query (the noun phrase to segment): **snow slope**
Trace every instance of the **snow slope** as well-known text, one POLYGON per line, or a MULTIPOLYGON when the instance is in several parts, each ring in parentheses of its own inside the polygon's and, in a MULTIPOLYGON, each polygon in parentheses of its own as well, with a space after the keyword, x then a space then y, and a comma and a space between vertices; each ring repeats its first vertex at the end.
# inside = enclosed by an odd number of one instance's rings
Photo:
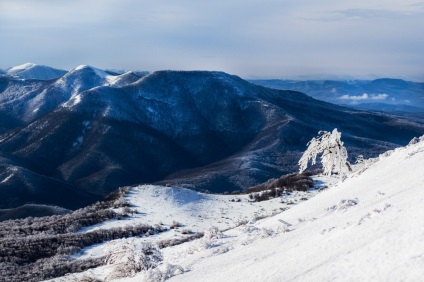
MULTIPOLYGON (((220 233, 206 232, 204 238, 163 249, 164 262, 158 269, 164 269, 169 264, 181 266, 186 272, 170 277, 170 281, 421 281, 424 273, 424 210, 422 206, 424 199, 424 135, 418 143, 388 152, 373 160, 366 162, 343 182, 326 189, 314 197, 272 217, 247 223, 220 233)), ((190 191, 168 188, 161 189, 151 186, 136 187, 129 198, 138 210, 144 208, 146 217, 153 221, 166 218, 166 214, 174 215, 189 225, 198 224, 205 228, 195 216, 199 210, 202 216, 209 210, 210 218, 206 223, 213 225, 218 222, 220 216, 213 216, 222 206, 218 197, 241 197, 204 195, 190 191)), ((95 277, 104 280, 113 270, 114 265, 106 265, 96 269, 55 279, 52 281, 74 281, 83 277, 95 277)), ((87 250, 81 258, 101 255, 117 249, 134 239, 120 239, 87 250)), ((132 277, 118 279, 115 281, 148 281, 149 273, 142 272, 132 277)), ((242 215, 250 210, 243 210, 241 201, 230 204, 238 204, 242 215)), ((235 215, 237 206, 227 209, 228 214, 235 215)), ((151 235, 148 240, 153 242, 158 239, 151 235)), ((263 202, 271 205, 275 203, 263 202)))
POLYGON ((182 275, 173 277, 170 281, 411 281, 420 281, 424 273, 424 210, 422 204, 424 200, 424 137, 420 143, 397 149, 381 156, 379 160, 364 172, 355 174, 344 182, 285 212, 251 226, 237 228, 224 233, 223 238, 214 240, 215 247, 192 255, 187 254, 188 244, 171 248, 165 251, 166 259, 180 265, 189 271, 182 275), (215 249, 219 248, 230 251, 218 255, 215 249), (252 241, 246 241, 246 237, 252 237, 252 241))
MULTIPOLYGON (((122 220, 113 220, 83 229, 82 232, 141 224, 160 225, 170 230, 152 237, 145 238, 140 240, 151 242, 167 239, 185 238, 187 234, 182 234, 182 230, 188 230, 192 232, 202 232, 212 226, 216 226, 221 230, 226 230, 259 218, 267 217, 281 212, 298 203, 310 198, 316 194, 317 190, 307 192, 295 191, 285 197, 283 204, 281 198, 277 198, 264 202, 250 202, 247 195, 220 195, 206 194, 183 188, 166 187, 151 185, 135 186, 127 197, 128 201, 132 204, 131 208, 138 211, 131 218, 122 220), (181 228, 169 229, 175 222, 181 224, 181 228)), ((81 258, 94 257, 107 255, 109 251, 105 245, 101 245, 88 249, 81 258)))

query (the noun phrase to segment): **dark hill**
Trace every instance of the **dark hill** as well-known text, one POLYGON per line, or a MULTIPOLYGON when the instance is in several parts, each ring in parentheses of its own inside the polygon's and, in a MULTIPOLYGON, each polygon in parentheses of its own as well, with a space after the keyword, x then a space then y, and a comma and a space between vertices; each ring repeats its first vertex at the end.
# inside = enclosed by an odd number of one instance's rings
POLYGON ((424 134, 424 125, 407 119, 385 114, 375 114, 351 109, 316 100, 299 92, 275 90, 251 84, 238 77, 219 72, 187 72, 163 71, 144 76, 138 80, 129 79, 129 83, 117 86, 110 77, 98 70, 84 67, 63 76, 61 80, 73 76, 66 84, 51 80, 44 95, 50 100, 69 96, 65 103, 33 119, 27 125, 7 131, 0 139, 0 151, 25 162, 19 166, 19 175, 24 175, 35 190, 18 188, 25 182, 11 182, 14 178, 9 178, 11 164, 4 164, 0 169, 0 198, 4 199, 0 206, 4 208, 13 194, 13 207, 30 202, 61 205, 67 208, 73 208, 64 204, 63 195, 72 200, 73 206, 82 206, 103 196, 121 186, 152 182, 171 183, 214 192, 243 189, 297 169, 297 162, 308 141, 320 130, 339 129, 352 157, 359 155, 374 156, 388 149, 407 144, 412 137, 424 134), (74 93, 68 93, 66 89, 74 89, 74 93))

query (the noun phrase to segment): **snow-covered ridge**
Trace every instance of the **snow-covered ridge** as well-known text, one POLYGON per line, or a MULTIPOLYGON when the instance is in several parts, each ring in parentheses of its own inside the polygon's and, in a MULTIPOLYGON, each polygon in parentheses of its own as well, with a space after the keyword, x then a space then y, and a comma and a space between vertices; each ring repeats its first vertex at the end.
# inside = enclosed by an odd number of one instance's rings
MULTIPOLYGON (((128 76, 134 75, 138 77, 132 81, 134 81, 148 73, 149 72, 137 71, 111 70, 105 70, 88 65, 80 65, 68 71, 67 71, 33 63, 26 63, 21 65, 8 68, 5 70, 0 70, 0 74, 7 74, 13 78, 24 79, 47 80, 60 78, 64 76, 68 77, 73 76, 75 72, 84 71, 92 71, 99 78, 98 82, 91 87, 104 86, 120 87, 128 83, 128 76)), ((63 80, 59 80, 55 85, 62 86, 66 84, 63 80)))
MULTIPOLYGON (((252 221, 221 233, 214 228, 206 232, 204 238, 161 250, 163 255, 163 262, 158 271, 166 266, 175 265, 184 270, 183 274, 171 277, 169 281, 352 281, 420 281, 424 271, 424 212, 422 205, 424 197, 424 136, 417 139, 408 146, 399 148, 382 155, 360 174, 353 174, 344 181, 295 206, 290 209, 271 217, 257 221, 252 221)), ((152 221, 161 219, 167 223, 172 218, 167 219, 166 214, 173 214, 174 210, 169 210, 169 203, 178 203, 174 206, 188 207, 186 212, 197 213, 196 206, 212 194, 204 196, 183 190, 177 191, 170 188, 159 190, 152 187, 137 187, 128 198, 138 208, 144 208, 146 216, 156 214, 152 221), (149 202, 156 196, 158 201, 149 202)), ((85 256, 98 255, 129 243, 136 244, 134 239, 122 239, 87 250, 85 256)), ((53 281, 67 281, 86 275, 104 279, 113 269, 113 265, 108 265, 86 272, 53 281)), ((124 278, 118 281, 146 281, 154 275, 150 272, 139 272, 133 277, 124 278)), ((210 215, 217 215, 213 210, 215 203, 201 208, 202 213, 211 209, 210 215)), ((198 223, 198 219, 186 217, 182 220, 192 221, 198 223)), ((181 217, 182 213, 176 213, 177 217, 181 217)))
POLYGON ((36 64, 32 63, 24 63, 24 64, 9 68, 8 71, 10 73, 16 72, 18 71, 27 70, 31 68, 36 66, 36 64))
POLYGON ((8 75, 19 78, 30 79, 45 80, 54 79, 60 77, 66 73, 66 71, 49 67, 48 66, 33 64, 35 63, 26 63, 21 65, 9 68, 6 70, 8 75))
POLYGON ((68 73, 69 74, 71 74, 76 71, 86 70, 90 70, 94 72, 96 76, 103 80, 107 83, 112 84, 115 82, 118 75, 112 75, 101 69, 87 65, 79 65, 68 73))

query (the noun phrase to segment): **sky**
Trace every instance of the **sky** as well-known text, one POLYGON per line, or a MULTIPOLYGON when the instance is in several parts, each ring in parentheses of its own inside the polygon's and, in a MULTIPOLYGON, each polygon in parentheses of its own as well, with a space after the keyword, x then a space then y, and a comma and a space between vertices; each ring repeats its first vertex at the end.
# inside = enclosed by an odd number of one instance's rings
POLYGON ((153 1, 133 0, 0 0, 0 69, 31 62, 68 70, 82 64, 91 65, 99 68, 152 71, 165 69, 182 70, 218 70, 248 78, 317 79, 327 78, 342 79, 370 79, 380 77, 401 78, 416 81, 424 81, 424 1, 416 0, 319 0, 216 0, 212 1, 192 0, 159 0, 153 1))

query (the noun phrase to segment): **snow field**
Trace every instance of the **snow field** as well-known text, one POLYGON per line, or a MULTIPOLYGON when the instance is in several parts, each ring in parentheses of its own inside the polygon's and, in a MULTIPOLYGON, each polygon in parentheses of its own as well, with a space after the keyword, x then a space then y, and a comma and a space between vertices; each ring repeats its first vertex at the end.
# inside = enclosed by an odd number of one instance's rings
POLYGON ((241 243, 246 235, 246 227, 240 227, 224 233, 229 239, 217 242, 217 246, 225 245, 230 251, 219 255, 214 255, 211 248, 193 256, 182 257, 177 254, 190 246, 193 242, 164 250, 164 258, 180 265, 188 271, 182 275, 173 277, 170 281, 338 281, 420 281, 424 272, 424 210, 422 206, 424 198, 424 141, 417 144, 395 150, 387 154, 360 175, 354 176, 337 186, 322 192, 308 201, 300 204, 285 212, 259 222, 251 227, 275 231, 271 236, 254 240, 246 246, 241 243))
MULTIPOLYGON (((307 201, 299 200, 306 195, 290 195, 300 203, 285 211, 261 220, 251 220, 237 227, 237 221, 272 212, 282 206, 279 199, 257 203, 249 203, 246 196, 207 195, 180 188, 160 187, 150 185, 134 187, 127 198, 139 213, 128 220, 112 221, 90 228, 106 228, 141 222, 151 224, 160 221, 167 227, 175 220, 194 231, 206 230, 203 238, 160 250, 164 261, 156 268, 166 274, 169 269, 176 270, 166 278, 172 281, 421 281, 424 273, 424 210, 422 206, 424 199, 424 137, 421 142, 388 152, 374 160, 355 167, 355 171, 343 182, 323 176, 316 178, 318 184, 331 186, 307 201)), ((184 237, 179 231, 174 229, 157 235, 143 238, 116 240, 87 249, 80 258, 103 255, 127 245, 129 240, 153 242, 166 238, 184 237)), ((84 275, 104 279, 114 271, 114 265, 107 265, 86 272, 58 278, 52 281, 71 281, 84 275)), ((151 281, 151 271, 143 271, 131 277, 109 280, 114 281, 151 281)))

